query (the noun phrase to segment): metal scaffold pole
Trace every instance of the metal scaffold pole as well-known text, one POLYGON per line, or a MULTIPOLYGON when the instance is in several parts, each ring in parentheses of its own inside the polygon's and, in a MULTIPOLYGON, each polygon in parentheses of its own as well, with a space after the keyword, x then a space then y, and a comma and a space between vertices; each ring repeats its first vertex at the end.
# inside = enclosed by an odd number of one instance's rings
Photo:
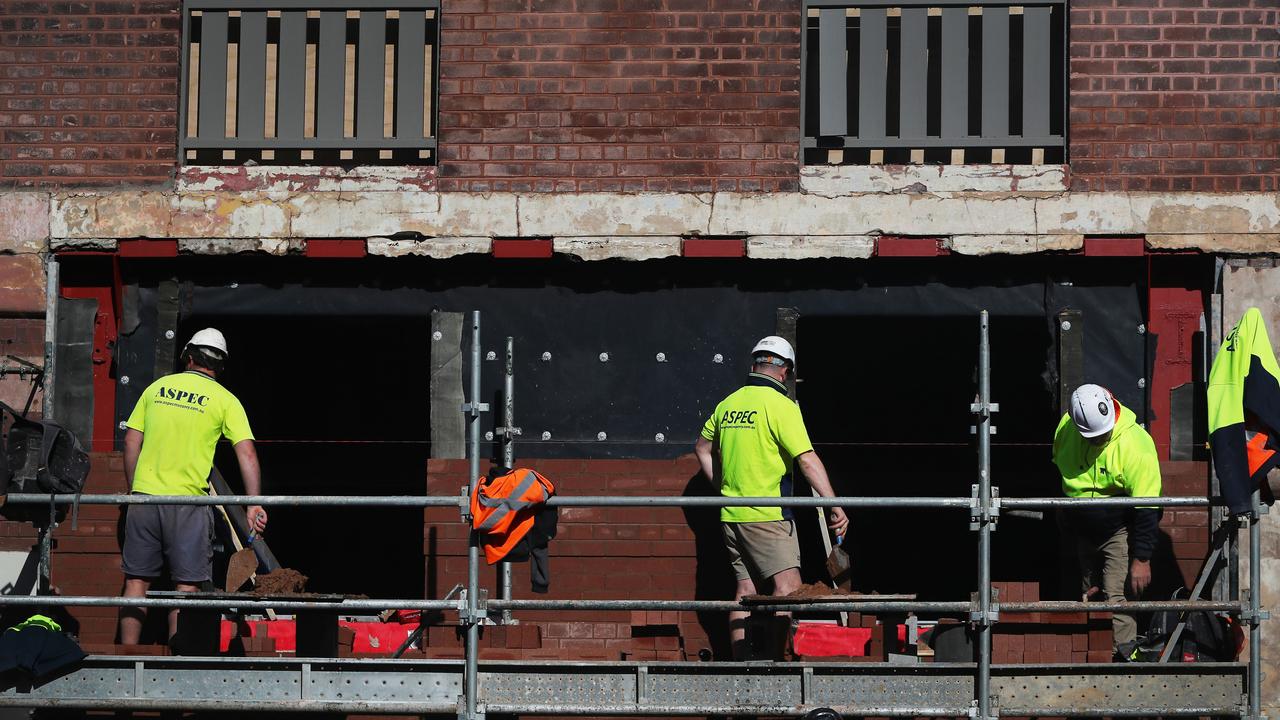
POLYGON ((1248 600, 1249 624, 1249 657, 1248 690, 1249 715, 1252 720, 1261 720, 1262 646, 1261 621, 1267 618, 1261 607, 1262 577, 1261 570, 1262 562, 1260 519, 1266 509, 1261 500, 1261 491, 1255 488, 1252 498, 1253 510, 1249 519, 1249 596, 1248 600))
MULTIPOLYGON (((519 429, 514 426, 514 384, 513 337, 507 336, 505 342, 503 408, 502 426, 499 430, 502 441, 502 464, 509 469, 515 466, 515 435, 519 434, 519 429)), ((512 564, 505 561, 499 564, 498 574, 500 599, 510 600, 512 596, 512 564)), ((506 624, 514 623, 510 609, 503 609, 501 613, 501 623, 506 624)))
MULTIPOLYGON (((476 702, 477 696, 479 639, 481 616, 479 605, 479 544, 478 533, 472 529, 469 537, 467 590, 464 622, 467 628, 466 637, 464 683, 464 720, 474 720, 478 717, 476 702)), ((479 311, 473 311, 471 317, 471 364, 470 393, 468 401, 462 408, 469 421, 469 490, 473 492, 480 476, 481 413, 489 407, 480 401, 481 383, 481 331, 479 311)))
POLYGON ((979 465, 979 480, 976 492, 978 544, 978 584, 979 606, 976 615, 978 662, 975 690, 977 697, 977 719, 984 720, 994 717, 991 710, 991 634, 994 617, 991 605, 991 538, 995 517, 993 512, 990 452, 991 414, 997 407, 990 400, 990 373, 989 314, 984 309, 980 314, 980 330, 978 388, 978 401, 973 409, 977 416, 977 434, 979 465))

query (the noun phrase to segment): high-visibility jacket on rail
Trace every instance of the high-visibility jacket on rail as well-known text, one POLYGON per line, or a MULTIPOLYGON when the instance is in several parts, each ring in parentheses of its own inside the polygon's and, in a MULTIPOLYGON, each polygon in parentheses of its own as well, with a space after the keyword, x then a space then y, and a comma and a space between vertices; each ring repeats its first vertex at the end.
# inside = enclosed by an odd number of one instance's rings
POLYGON ((480 540, 487 562, 492 565, 502 560, 533 528, 539 508, 554 494, 554 485, 545 477, 533 470, 525 468, 517 468, 491 478, 481 477, 472 492, 470 506, 473 527, 480 535, 480 540))
POLYGON ((1211 367, 1207 392, 1209 431, 1215 469, 1219 478, 1222 495, 1232 514, 1239 515, 1251 511, 1252 493, 1265 479, 1267 472, 1279 463, 1274 438, 1280 434, 1280 371, 1260 310, 1250 307, 1226 337, 1211 367))

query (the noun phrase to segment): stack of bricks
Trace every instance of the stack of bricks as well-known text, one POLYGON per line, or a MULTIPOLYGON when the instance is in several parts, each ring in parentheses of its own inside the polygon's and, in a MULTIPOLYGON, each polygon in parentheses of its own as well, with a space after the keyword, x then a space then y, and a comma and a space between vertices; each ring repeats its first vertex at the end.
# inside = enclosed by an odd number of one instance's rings
MULTIPOLYGON (((51 567, 52 584, 59 595, 76 595, 119 596, 123 588, 124 578, 120 562, 120 540, 123 522, 122 507, 85 504, 78 508, 76 527, 72 526, 70 513, 55 530, 51 567)), ((67 610, 79 623, 79 638, 86 643, 113 643, 116 635, 119 609, 111 607, 74 607, 67 610)), ((92 453, 91 468, 84 489, 84 494, 111 494, 128 492, 123 473, 123 457, 118 454, 92 453)), ((30 524, 6 522, 0 524, 6 534, 15 525, 22 532, 29 532, 30 524)))
MULTIPOLYGON (((550 543, 550 592, 544 597, 558 599, 638 599, 683 600, 695 597, 695 589, 710 577, 717 588, 723 585, 723 595, 709 599, 730 599, 734 581, 726 560, 723 567, 699 560, 694 528, 719 542, 718 510, 697 508, 685 513, 679 508, 606 508, 574 507, 560 509, 557 537, 550 543)), ((643 622, 628 611, 575 612, 564 622, 548 621, 547 614, 520 613, 521 621, 544 625, 544 642, 557 642, 565 652, 587 651, 606 653, 616 660, 623 653, 685 653, 694 657, 711 644, 695 612, 644 615, 643 622), (663 635, 636 639, 633 627, 670 626, 677 630, 673 639, 663 635)), ((524 460, 521 464, 536 468, 556 485, 558 495, 680 495, 699 471, 693 457, 670 460, 524 460)), ((425 508, 424 547, 427 555, 428 573, 438 588, 466 582, 468 528, 459 522, 456 508, 425 508)), ((428 464, 428 494, 455 495, 468 481, 468 461, 431 459, 428 464)), ((514 563, 513 586, 516 597, 529 597, 528 563, 514 563)))
MULTIPOLYGON (((1052 613, 1048 612, 1007 612, 1001 611, 1000 622, 995 625, 992 640, 992 660, 994 664, 1088 663, 1109 663, 1112 656, 1111 612, 1052 613)), ((1039 582, 994 582, 998 602, 1018 603, 1040 601, 1039 582)))
MULTIPOLYGON (((1193 586, 1209 551, 1210 537, 1209 509, 1205 507, 1164 508, 1159 528, 1170 540, 1172 553, 1181 577, 1177 579, 1154 577, 1154 581, 1171 588, 1193 586)), ((1162 494, 1166 496, 1204 496, 1209 494, 1207 463, 1190 461, 1166 461, 1161 463, 1162 494)))

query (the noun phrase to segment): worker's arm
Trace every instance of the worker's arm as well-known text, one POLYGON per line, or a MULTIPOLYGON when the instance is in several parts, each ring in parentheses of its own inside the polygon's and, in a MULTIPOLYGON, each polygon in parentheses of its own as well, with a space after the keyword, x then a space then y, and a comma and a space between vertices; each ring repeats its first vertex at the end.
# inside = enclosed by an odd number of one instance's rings
POLYGON ((714 471, 713 445, 712 441, 700 436, 695 443, 695 452, 702 472, 713 485, 719 486, 714 471))
POLYGON ((126 431, 124 439, 124 470, 128 487, 132 488, 136 468, 144 440, 144 433, 129 427, 126 431))
MULTIPOLYGON (((261 496, 261 486, 260 465, 253 440, 243 440, 233 445, 236 454, 246 495, 251 496, 261 496)), ((251 505, 246 508, 246 519, 251 530, 261 532, 265 529, 267 522, 267 514, 264 508, 258 505, 251 505)))
MULTIPOLYGON (((796 459, 796 463, 806 479, 817 494, 822 497, 836 497, 835 493, 824 465, 815 451, 811 450, 802 454, 796 459)), ((830 507, 829 512, 829 519, 828 526, 839 535, 843 536, 847 529, 849 520, 841 507, 830 507)))
MULTIPOLYGON (((1160 507, 1137 507, 1132 510, 1129 532, 1130 553, 1129 584, 1134 595, 1140 596, 1149 585, 1152 577, 1150 562, 1156 544, 1161 511, 1160 507)), ((1124 468, 1126 486, 1132 497, 1160 497, 1163 491, 1158 458, 1154 444, 1148 437, 1136 445, 1138 450, 1124 468)))

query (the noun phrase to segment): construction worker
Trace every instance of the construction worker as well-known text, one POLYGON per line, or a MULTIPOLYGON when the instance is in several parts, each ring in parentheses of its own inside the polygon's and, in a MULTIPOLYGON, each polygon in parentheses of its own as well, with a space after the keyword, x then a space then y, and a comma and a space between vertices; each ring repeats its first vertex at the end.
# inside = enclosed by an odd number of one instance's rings
MULTIPOLYGON (((788 394, 786 379, 794 371, 795 355, 790 343, 779 336, 762 338, 752 350, 752 369, 745 385, 724 399, 706 422, 694 449, 704 474, 718 486, 723 497, 783 497, 792 495, 793 465, 798 465, 812 488, 823 497, 836 496, 824 466, 811 445, 800 410, 788 394)), ((724 537, 737 581, 735 599, 759 593, 757 588, 769 580, 773 596, 787 595, 800 587, 800 552, 790 508, 771 507, 725 507, 721 509, 724 537)), ((740 659, 750 657, 745 631, 749 612, 730 612, 730 633, 734 657, 740 659)), ((842 537, 849 521, 840 507, 829 508, 828 526, 842 537)))
MULTIPOLYGON (((1128 497, 1160 497, 1161 477, 1155 443, 1131 410, 1121 405, 1107 389, 1095 384, 1084 384, 1073 392, 1068 413, 1063 416, 1055 432, 1053 458, 1061 475, 1064 494, 1071 498, 1128 497)), ((1071 508, 1062 515, 1064 525, 1076 546, 1086 600, 1100 589, 1109 603, 1121 603, 1128 597, 1140 597, 1151 582, 1150 560, 1156 543, 1160 511, 1156 508, 1093 507, 1071 508)), ((1136 622, 1131 614, 1113 613, 1113 648, 1121 659, 1128 659, 1135 648, 1136 622)))
MULTIPOLYGON (((124 444, 124 470, 134 494, 206 496, 215 447, 220 437, 226 437, 233 445, 247 495, 261 495, 259 463, 246 413, 238 399, 217 382, 228 356, 226 340, 218 330, 210 328, 195 333, 184 348, 180 359, 186 370, 157 379, 143 393, 128 420, 124 444)), ((133 505, 127 512, 122 566, 126 577, 124 597, 143 597, 166 565, 178 592, 193 592, 212 577, 212 507, 203 505, 133 505)), ((121 608, 120 637, 122 644, 138 644, 145 612, 144 608, 121 608)), ((245 510, 249 529, 260 533, 267 525, 267 513, 261 506, 251 505, 245 510)), ((169 613, 169 638, 177 632, 177 610, 169 613)))

